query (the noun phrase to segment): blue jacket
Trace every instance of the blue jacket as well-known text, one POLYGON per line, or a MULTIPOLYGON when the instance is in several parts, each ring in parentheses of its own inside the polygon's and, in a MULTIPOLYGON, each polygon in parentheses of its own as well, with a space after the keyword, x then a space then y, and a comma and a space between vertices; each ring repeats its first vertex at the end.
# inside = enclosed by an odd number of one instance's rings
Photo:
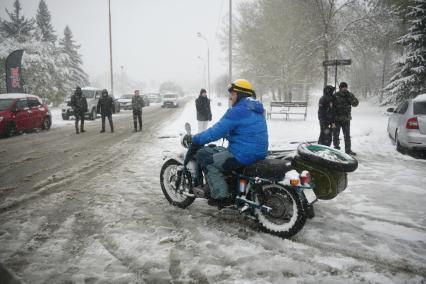
POLYGON ((238 103, 228 110, 220 120, 210 128, 198 134, 194 135, 192 141, 194 144, 203 145, 220 139, 225 137, 229 142, 228 149, 241 164, 248 165, 265 158, 268 150, 268 134, 263 105, 259 101, 249 98, 243 98, 238 103))

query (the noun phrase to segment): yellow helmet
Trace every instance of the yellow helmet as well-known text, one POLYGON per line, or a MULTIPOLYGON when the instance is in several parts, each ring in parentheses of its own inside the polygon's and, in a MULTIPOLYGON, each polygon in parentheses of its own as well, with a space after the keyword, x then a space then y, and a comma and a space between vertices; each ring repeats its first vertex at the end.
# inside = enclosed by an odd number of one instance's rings
POLYGON ((252 87, 252 84, 246 80, 244 79, 238 79, 233 82, 233 84, 232 82, 228 88, 228 92, 230 92, 234 91, 238 93, 242 93, 248 96, 252 96, 255 97, 255 93, 252 87))

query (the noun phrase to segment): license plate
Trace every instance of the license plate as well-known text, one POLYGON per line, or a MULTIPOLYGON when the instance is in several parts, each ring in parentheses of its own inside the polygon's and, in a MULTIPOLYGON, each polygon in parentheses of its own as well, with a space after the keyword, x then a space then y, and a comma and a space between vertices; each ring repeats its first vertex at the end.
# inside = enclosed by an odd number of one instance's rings
POLYGON ((309 205, 310 204, 311 204, 317 200, 316 194, 315 194, 313 190, 314 189, 307 188, 303 189, 303 192, 306 199, 309 205))

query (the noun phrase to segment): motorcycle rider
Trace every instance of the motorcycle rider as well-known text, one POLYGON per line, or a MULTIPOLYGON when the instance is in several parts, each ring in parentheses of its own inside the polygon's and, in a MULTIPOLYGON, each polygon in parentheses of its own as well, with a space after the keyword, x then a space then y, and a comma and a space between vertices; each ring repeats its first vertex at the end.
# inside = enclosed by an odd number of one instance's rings
POLYGON ((85 132, 84 127, 84 118, 85 114, 88 110, 87 102, 86 98, 82 95, 82 91, 80 87, 78 85, 73 95, 71 96, 71 100, 70 105, 73 110, 73 111, 75 118, 75 124, 76 134, 79 134, 79 132, 83 133, 85 132), (79 129, 79 120, 81 121, 80 128, 80 132, 79 129))
POLYGON ((331 145, 332 137, 332 129, 334 126, 334 115, 333 102, 334 98, 333 94, 335 89, 336 88, 332 86, 328 85, 324 87, 323 94, 319 101, 318 117, 320 125, 320 135, 318 140, 318 144, 329 146, 331 145))
MULTIPOLYGON (((218 140, 225 137, 229 142, 228 148, 206 146, 197 151, 196 155, 198 166, 204 171, 210 190, 209 205, 217 205, 219 209, 232 204, 232 195, 229 191, 223 172, 239 168, 243 166, 251 164, 257 161, 262 160, 266 157, 268 148, 268 135, 266 121, 264 115, 264 108, 261 102, 255 100, 255 93, 250 82, 243 79, 237 79, 228 88, 230 95, 231 106, 220 120, 210 128, 193 136, 188 135, 184 138, 188 142, 192 142, 195 146, 202 145, 218 140)), ((196 183, 201 183, 199 178, 196 183)))
POLYGON ((339 143, 340 129, 341 127, 344 137, 345 147, 345 151, 347 154, 355 156, 357 154, 351 150, 351 145, 350 128, 351 112, 351 108, 358 106, 359 102, 357 98, 354 95, 354 94, 348 91, 348 86, 346 82, 341 82, 339 85, 339 91, 335 95, 333 103, 333 107, 335 115, 335 127, 333 133, 333 140, 334 148, 340 149, 339 143))
POLYGON ((114 132, 113 122, 112 119, 112 115, 113 101, 112 97, 108 95, 108 93, 106 89, 102 89, 102 94, 98 102, 97 107, 97 113, 101 113, 102 123, 102 131, 101 129, 100 133, 104 133, 105 131, 105 119, 107 116, 110 126, 111 132, 114 132))

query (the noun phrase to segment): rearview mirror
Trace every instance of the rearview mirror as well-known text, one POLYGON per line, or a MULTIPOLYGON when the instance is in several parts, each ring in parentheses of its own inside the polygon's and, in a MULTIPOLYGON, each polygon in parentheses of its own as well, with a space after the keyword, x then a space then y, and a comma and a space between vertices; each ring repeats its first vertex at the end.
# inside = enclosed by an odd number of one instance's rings
POLYGON ((185 129, 188 135, 191 135, 191 127, 189 123, 187 121, 185 124, 185 129))
POLYGON ((387 112, 392 112, 392 113, 396 110, 393 108, 389 108, 388 107, 387 112))

